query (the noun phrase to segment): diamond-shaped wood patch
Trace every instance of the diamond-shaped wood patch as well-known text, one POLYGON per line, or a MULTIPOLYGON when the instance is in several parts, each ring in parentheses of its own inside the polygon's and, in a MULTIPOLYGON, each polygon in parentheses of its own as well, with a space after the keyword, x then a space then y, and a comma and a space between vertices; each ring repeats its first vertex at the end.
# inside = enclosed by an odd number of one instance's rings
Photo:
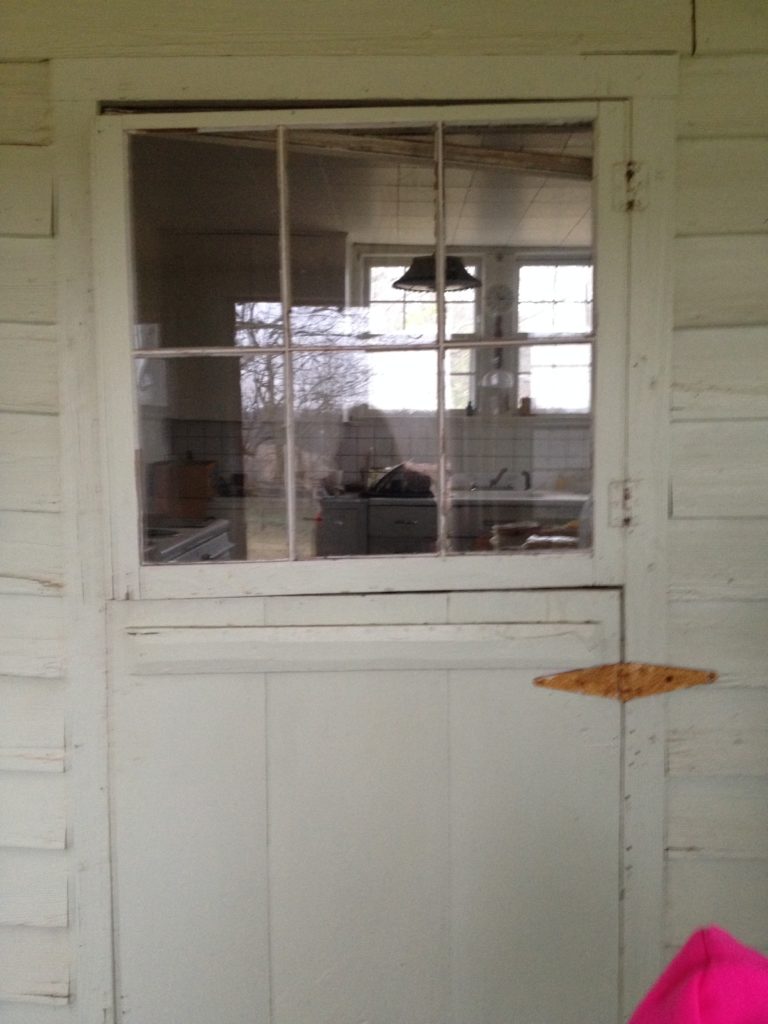
POLYGON ((616 699, 623 702, 639 697, 644 697, 713 682, 718 678, 717 672, 643 663, 617 663, 568 671, 534 679, 534 685, 570 692, 616 699))

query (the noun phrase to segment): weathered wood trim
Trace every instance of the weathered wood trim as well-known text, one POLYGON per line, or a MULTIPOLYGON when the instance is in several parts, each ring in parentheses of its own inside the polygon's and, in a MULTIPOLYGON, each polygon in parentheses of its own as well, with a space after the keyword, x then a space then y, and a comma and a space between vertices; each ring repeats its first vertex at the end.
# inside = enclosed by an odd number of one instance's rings
POLYGON ((247 57, 166 57, 52 60, 53 95, 61 100, 92 101, 156 101, 205 97, 242 103, 245 98, 263 104, 273 100, 347 100, 361 96, 384 102, 398 99, 443 102, 467 98, 469 88, 482 99, 549 100, 592 98, 624 98, 630 95, 675 96, 678 88, 678 57, 673 55, 621 55, 565 56, 519 55, 513 62, 504 56, 408 56, 345 56, 341 75, 339 57, 276 55, 247 57), (469 83, 482 83, 481 89, 469 83))
POLYGON ((322 670, 391 669, 394 663, 424 668, 444 666, 446 651, 450 651, 452 665, 458 669, 480 665, 493 668, 541 666, 541 643, 547 643, 547 662, 553 669, 573 664, 575 650, 581 652, 580 660, 588 662, 598 656, 604 637, 597 623, 509 624, 511 625, 339 626, 236 628, 182 627, 129 629, 129 670, 138 675, 185 675, 191 673, 238 673, 322 670))
MULTIPOLYGON (((666 545, 668 458, 668 393, 670 370, 672 292, 671 287, 675 108, 671 102, 642 100, 632 101, 631 157, 646 168, 648 193, 645 207, 630 214, 630 276, 643 288, 630 292, 630 348, 629 352, 627 477, 632 493, 632 521, 627 530, 625 554, 624 659, 699 666, 700 660, 679 660, 667 650, 666 545)), ((623 1014, 627 1017, 657 975, 661 964, 664 887, 664 701, 634 701, 623 709, 623 905, 622 914, 623 1014)))

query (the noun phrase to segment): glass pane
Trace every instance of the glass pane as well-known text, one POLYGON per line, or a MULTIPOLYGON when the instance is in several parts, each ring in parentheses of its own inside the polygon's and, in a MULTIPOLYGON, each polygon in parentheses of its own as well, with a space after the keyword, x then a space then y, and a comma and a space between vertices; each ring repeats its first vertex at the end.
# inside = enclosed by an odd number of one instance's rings
POLYGON ((300 522, 298 548, 300 557, 423 553, 435 551, 437 535, 437 494, 436 354, 419 352, 367 353, 313 354, 308 362, 303 354, 295 356, 297 398, 322 391, 322 401, 301 400, 296 409, 297 460, 297 504, 300 522), (348 380, 353 387, 330 396, 322 382, 348 380))
POLYGON ((490 359, 490 369, 476 377, 476 402, 448 406, 446 443, 449 494, 448 539, 451 551, 464 553, 480 551, 518 553, 540 548, 568 551, 591 545, 591 522, 592 432, 589 417, 572 418, 570 422, 532 415, 529 387, 532 372, 544 374, 538 387, 557 396, 564 390, 570 402, 584 401, 584 411, 589 411, 589 381, 589 345, 547 346, 525 347, 517 375, 504 368, 515 364, 517 350, 510 345, 488 350, 456 350, 457 363, 479 366, 481 356, 490 359), (560 348, 568 350, 568 365, 553 370, 550 364, 560 348), (538 365, 531 369, 532 352, 538 365))
POLYGON ((431 129, 399 129, 363 128, 317 132, 293 131, 288 133, 292 293, 291 328, 294 345, 328 347, 426 344, 434 342, 436 331, 434 298, 422 292, 408 292, 392 286, 408 269, 411 254, 434 252, 435 221, 433 179, 434 143, 431 129), (385 256, 380 265, 363 259, 354 267, 349 264, 349 255, 367 247, 388 251, 394 244, 401 248, 403 256, 385 256))
POLYGON ((276 344, 281 337, 278 239, 279 227, 275 132, 254 132, 243 146, 213 144, 195 133, 179 138, 133 135, 130 142, 131 203, 135 305, 134 349, 249 346, 262 347, 276 344))
POLYGON ((283 357, 276 354, 230 358, 136 359, 139 401, 140 449, 140 483, 143 496, 143 561, 160 563, 242 559, 281 559, 288 556, 285 491, 285 409, 283 357))

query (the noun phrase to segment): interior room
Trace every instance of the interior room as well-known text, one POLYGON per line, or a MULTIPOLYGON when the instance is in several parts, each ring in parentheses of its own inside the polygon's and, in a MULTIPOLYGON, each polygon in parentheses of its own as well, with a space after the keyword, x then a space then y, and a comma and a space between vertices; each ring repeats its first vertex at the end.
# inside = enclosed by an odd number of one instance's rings
POLYGON ((276 132, 136 134, 131 141, 132 217, 136 289, 135 338, 148 561, 282 558, 289 554, 287 493, 294 496, 297 557, 541 549, 589 546, 590 526, 593 218, 591 125, 567 124, 456 127, 445 134, 440 159, 444 205, 437 204, 435 128, 294 131, 288 134, 285 168, 279 166, 276 132), (448 257, 467 277, 445 282, 442 335, 438 343, 437 280, 397 284, 414 261, 435 252, 438 211, 448 257), (446 375, 438 425, 437 344, 445 345, 446 375), (443 499, 448 511, 447 538, 438 539, 438 509, 443 499), (290 358, 292 401, 286 402, 285 363, 290 358), (288 281, 281 281, 282 252, 287 252, 288 281), (283 306, 285 286, 291 290, 287 325, 283 306), (286 237, 280 239, 281 210, 286 215, 286 237))

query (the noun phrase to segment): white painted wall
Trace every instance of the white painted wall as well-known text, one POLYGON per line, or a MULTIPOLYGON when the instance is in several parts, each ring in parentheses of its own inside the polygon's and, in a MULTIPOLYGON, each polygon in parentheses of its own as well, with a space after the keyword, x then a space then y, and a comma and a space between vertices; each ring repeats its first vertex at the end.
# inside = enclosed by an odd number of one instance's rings
MULTIPOLYGON (((308 30, 306 4, 286 4, 257 10, 245 1, 220 13, 203 3, 188 4, 181 24, 170 1, 141 5, 9 0, 5 3, 0 115, 0 787, 0 1011, 4 1024, 45 1024, 66 1019, 102 1024, 92 966, 76 958, 80 920, 109 919, 95 885, 78 868, 85 794, 92 795, 81 767, 92 755, 76 743, 80 700, 78 651, 66 659, 63 632, 79 622, 92 653, 98 609, 82 612, 93 584, 72 567, 80 520, 69 479, 76 462, 71 449, 60 450, 58 410, 72 400, 73 390, 58 370, 61 339, 56 329, 57 294, 66 293, 66 267, 55 277, 56 189, 62 186, 54 171, 46 60, 52 57, 168 54, 393 53, 563 53, 659 50, 692 52, 690 9, 685 2, 622 3, 479 3, 416 9, 337 0, 323 28, 308 30)), ((768 413, 768 307, 764 285, 768 238, 765 182, 768 123, 768 10, 746 0, 700 0, 696 5, 696 55, 683 60, 679 113, 675 326, 671 406, 672 478, 670 513, 670 660, 718 669, 723 679, 712 691, 670 697, 667 702, 668 800, 665 940, 668 952, 680 945, 692 927, 713 919, 768 952, 768 837, 762 825, 768 779, 768 628, 768 466, 765 442, 768 413)), ((69 411, 71 419, 92 415, 83 408, 69 411)), ((103 865, 90 866, 103 883, 103 865)))

